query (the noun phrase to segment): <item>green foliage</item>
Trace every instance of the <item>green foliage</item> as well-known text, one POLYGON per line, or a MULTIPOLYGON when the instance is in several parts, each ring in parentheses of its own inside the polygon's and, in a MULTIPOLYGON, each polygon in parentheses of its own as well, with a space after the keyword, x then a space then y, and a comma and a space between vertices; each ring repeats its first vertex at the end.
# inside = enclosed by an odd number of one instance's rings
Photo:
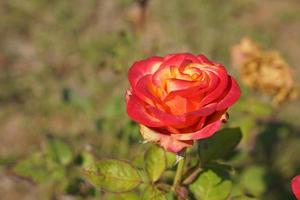
POLYGON ((241 129, 237 128, 229 128, 216 132, 212 137, 198 141, 198 151, 202 164, 204 164, 212 160, 223 158, 231 152, 239 143, 242 137, 241 129))
POLYGON ((85 174, 88 180, 98 188, 113 192, 122 192, 129 191, 135 188, 143 182, 137 170, 130 165, 126 162, 121 161, 117 160, 103 160, 97 162, 93 165, 85 169, 85 174))
POLYGON ((144 159, 145 165, 145 169, 150 179, 154 182, 158 180, 164 171, 167 165, 167 161, 165 152, 163 149, 153 145, 153 146, 150 147, 145 154, 145 161, 144 159))
POLYGON ((82 167, 83 168, 87 167, 93 164, 94 164, 95 160, 93 155, 90 153, 85 151, 81 153, 79 159, 80 157, 80 164, 82 167))
POLYGON ((205 171, 200 173, 199 177, 196 180, 196 181, 189 186, 190 191, 192 192, 196 199, 203 200, 225 200, 229 197, 231 190, 232 186, 232 182, 225 177, 215 171, 211 170, 207 170, 205 171))
POLYGON ((167 164, 167 168, 171 168, 175 165, 176 161, 176 154, 175 154, 171 152, 167 152, 165 151, 166 158, 167 164))
POLYGON ((265 180, 266 172, 265 168, 258 166, 253 166, 246 169, 245 170, 241 175, 241 179, 240 183, 242 187, 244 187, 245 190, 251 194, 258 197, 262 195, 266 190, 266 184, 265 180))
POLYGON ((66 143, 59 139, 50 137, 47 142, 46 153, 51 159, 59 164, 66 165, 70 164, 73 158, 73 154, 71 148, 66 143))
POLYGON ((17 175, 31 179, 35 182, 49 182, 57 180, 61 180, 66 177, 66 173, 65 165, 70 164, 74 157, 71 149, 68 144, 67 144, 60 139, 52 137, 49 137, 46 144, 46 148, 40 152, 36 152, 18 162, 14 167, 13 170, 17 175))
POLYGON ((234 197, 230 200, 257 200, 255 198, 246 196, 237 196, 235 197, 234 197))
POLYGON ((165 194, 163 192, 152 186, 150 186, 146 188, 142 196, 141 200, 167 200, 167 198, 165 194))
POLYGON ((40 153, 35 153, 30 156, 22 160, 15 165, 13 169, 14 173, 15 173, 20 176, 32 179, 35 182, 50 182, 56 180, 58 180, 64 178, 65 174, 66 173, 64 168, 58 165, 51 160, 47 161, 51 163, 49 163, 45 162, 43 155, 40 153))
POLYGON ((105 196, 106 198, 104 199, 111 200, 117 200, 115 199, 122 200, 139 200, 139 196, 136 193, 132 192, 129 192, 125 193, 120 193, 118 194, 114 193, 110 193, 105 196))

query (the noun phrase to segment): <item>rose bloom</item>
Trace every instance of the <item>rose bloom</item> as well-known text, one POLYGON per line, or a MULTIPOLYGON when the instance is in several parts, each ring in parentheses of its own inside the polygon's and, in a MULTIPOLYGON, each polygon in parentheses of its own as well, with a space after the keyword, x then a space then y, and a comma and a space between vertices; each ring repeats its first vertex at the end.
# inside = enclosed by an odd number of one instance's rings
POLYGON ((294 177, 291 182, 292 192, 293 190, 294 195, 295 195, 297 200, 300 200, 300 175, 299 175, 295 177, 294 177))
POLYGON ((188 53, 179 53, 177 54, 171 54, 164 57, 152 57, 139 61, 135 62, 129 70, 128 77, 131 87, 126 93, 127 113, 132 119, 140 124, 141 128, 141 133, 145 141, 157 143, 168 151, 175 152, 180 152, 183 148, 191 146, 195 140, 203 139, 211 136, 220 129, 221 124, 226 120, 227 116, 226 110, 237 101, 241 94, 240 89, 236 81, 227 72, 224 66, 216 62, 210 61, 203 55, 195 56, 188 53))

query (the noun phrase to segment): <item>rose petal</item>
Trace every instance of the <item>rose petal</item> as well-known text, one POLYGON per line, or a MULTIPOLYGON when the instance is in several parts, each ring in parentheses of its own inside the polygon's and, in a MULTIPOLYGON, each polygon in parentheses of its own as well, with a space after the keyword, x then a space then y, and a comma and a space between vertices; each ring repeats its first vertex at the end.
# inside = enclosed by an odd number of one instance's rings
POLYGON ((164 63, 165 61, 167 65, 174 65, 179 66, 181 62, 182 63, 185 60, 189 60, 193 62, 194 63, 199 63, 199 61, 197 57, 190 53, 176 53, 174 54, 168 54, 168 55, 164 57, 164 63))
POLYGON ((192 140, 188 141, 180 141, 173 138, 169 136, 165 136, 161 138, 159 143, 165 150, 176 153, 187 147, 188 147, 192 146, 193 142, 192 140))
MULTIPOLYGON (((198 111, 199 109, 198 103, 199 101, 197 103, 196 99, 192 99, 186 98, 182 96, 178 95, 175 95, 171 97, 164 101, 166 103, 164 104, 168 106, 169 113, 171 113, 175 115, 184 115, 189 114, 195 111, 198 111)), ((195 114, 194 116, 196 116, 195 114)))
POLYGON ((153 75, 153 83, 157 86, 163 86, 163 80, 167 78, 171 78, 172 77, 170 67, 173 66, 177 67, 178 68, 182 65, 184 64, 185 65, 191 61, 194 63, 195 62, 199 62, 197 58, 191 54, 187 53, 182 53, 178 54, 172 54, 167 56, 156 71, 153 75))
MULTIPOLYGON (((166 80, 166 88, 168 93, 176 91, 184 90, 188 89, 192 87, 195 87, 201 84, 201 82, 199 81, 193 81, 183 80, 172 78, 166 80)), ((204 83, 201 85, 203 88, 204 83)))
POLYGON ((179 96, 174 96, 174 98, 170 99, 171 100, 165 102, 165 103, 169 108, 170 112, 175 115, 181 115, 187 112, 188 110, 189 103, 187 99, 183 97, 179 96))
POLYGON ((204 97, 201 103, 201 105, 205 105, 212 102, 218 98, 222 95, 228 86, 228 76, 226 71, 225 68, 220 66, 221 67, 215 68, 214 69, 214 70, 209 69, 210 73, 210 78, 212 78, 215 76, 217 76, 219 78, 219 82, 216 88, 211 91, 208 95, 204 97), (212 71, 215 75, 211 74, 212 71))
POLYGON ((196 117, 202 117, 207 116, 213 113, 216 109, 217 103, 212 103, 210 104, 205 105, 207 106, 202 107, 197 110, 190 112, 186 113, 183 115, 185 118, 196 117))
POLYGON ((300 200, 300 175, 299 175, 295 177, 294 177, 291 182, 291 184, 292 190, 294 194, 297 199, 298 200, 300 200))
POLYGON ((203 64, 214 65, 214 63, 207 58, 207 57, 202 54, 198 55, 197 57, 201 64, 202 63, 203 64))
POLYGON ((182 116, 178 116, 167 113, 160 110, 154 107, 150 106, 146 109, 148 109, 149 113, 151 113, 151 115, 163 122, 165 126, 180 126, 185 125, 183 126, 188 126, 188 124, 186 124, 185 118, 182 116))
POLYGON ((190 147, 193 143, 193 141, 179 141, 171 137, 170 135, 164 134, 159 133, 145 126, 141 125, 140 131, 142 135, 143 138, 147 141, 152 142, 156 142, 166 150, 175 153, 180 151, 184 148, 186 147, 190 147))
POLYGON ((130 93, 132 92, 128 91, 127 91, 126 95, 127 103, 127 112, 130 117, 135 121, 139 123, 143 124, 147 126, 154 127, 159 127, 164 126, 164 123, 150 115, 147 111, 146 108, 147 107, 145 103, 139 99, 136 95, 130 93))
POLYGON ((129 70, 128 73, 128 78, 131 85, 131 86, 135 86, 140 79, 141 78, 146 75, 148 74, 152 74, 159 68, 161 61, 162 63, 163 58, 155 56, 147 59, 135 62, 129 70))
POLYGON ((208 81, 203 81, 199 84, 198 84, 195 86, 180 90, 176 90, 169 92, 165 98, 164 97, 163 101, 167 101, 177 95, 184 97, 186 97, 190 99, 193 98, 193 99, 197 98, 198 100, 198 105, 199 103, 202 98, 198 98, 201 96, 202 97, 205 92, 206 92, 208 83, 206 82, 208 81))
POLYGON ((219 103, 218 101, 217 110, 223 110, 229 107, 236 102, 239 98, 241 94, 241 91, 235 79, 229 76, 229 85, 228 90, 229 91, 225 92, 225 96, 221 97, 219 103))
POLYGON ((152 116, 161 121, 165 123, 165 126, 173 126, 176 128, 185 128, 192 125, 197 122, 198 119, 199 121, 199 117, 206 116, 213 113, 215 110, 217 104, 213 103, 201 108, 198 110, 180 115, 175 115, 164 112, 154 107, 150 106, 147 109, 152 116))
POLYGON ((207 125, 198 131, 197 131, 193 133, 188 133, 176 134, 172 134, 172 138, 173 136, 175 139, 184 141, 185 140, 196 140, 203 139, 209 137, 214 134, 214 133, 220 129, 222 122, 221 120, 218 120, 214 122, 207 125))
MULTIPOLYGON (((142 100, 153 106, 156 104, 160 104, 163 102, 156 96, 154 96, 154 95, 149 89, 151 86, 152 75, 149 74, 142 77, 140 79, 136 84, 137 85, 132 87, 133 93, 139 97, 142 100)), ((157 93, 156 95, 158 95, 157 93)))

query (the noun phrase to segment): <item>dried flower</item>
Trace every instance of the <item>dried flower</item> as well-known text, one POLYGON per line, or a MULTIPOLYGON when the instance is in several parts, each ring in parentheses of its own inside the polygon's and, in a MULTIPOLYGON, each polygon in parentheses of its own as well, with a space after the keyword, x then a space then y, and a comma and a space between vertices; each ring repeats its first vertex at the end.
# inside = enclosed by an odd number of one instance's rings
POLYGON ((272 105, 276 107, 281 103, 287 100, 293 99, 298 96, 292 74, 292 69, 288 64, 277 51, 263 51, 259 45, 254 42, 249 38, 244 38, 241 42, 233 47, 231 52, 232 58, 232 62, 233 66, 237 69, 240 75, 242 82, 251 89, 260 91, 268 94, 272 96, 272 105))

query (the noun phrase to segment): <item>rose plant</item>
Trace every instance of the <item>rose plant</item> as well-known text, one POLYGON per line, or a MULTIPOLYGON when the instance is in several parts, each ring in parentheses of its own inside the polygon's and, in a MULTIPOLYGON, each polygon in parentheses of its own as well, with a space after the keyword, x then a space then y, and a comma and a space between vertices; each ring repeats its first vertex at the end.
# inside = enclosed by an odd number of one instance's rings
POLYGON ((230 154, 240 142, 242 135, 239 128, 225 128, 220 131, 221 125, 228 120, 228 109, 239 99, 241 92, 236 80, 230 75, 222 64, 209 60, 203 55, 196 56, 188 53, 179 53, 160 57, 155 56, 135 62, 129 70, 128 77, 131 86, 126 92, 126 106, 129 117, 140 125, 140 131, 143 139, 149 146, 142 160, 142 164, 110 159, 96 162, 86 168, 84 172, 87 179, 98 188, 105 191, 117 193, 117 199, 163 199, 189 199, 212 200, 245 200, 253 198, 232 191, 232 167, 225 163, 220 161, 230 154))

